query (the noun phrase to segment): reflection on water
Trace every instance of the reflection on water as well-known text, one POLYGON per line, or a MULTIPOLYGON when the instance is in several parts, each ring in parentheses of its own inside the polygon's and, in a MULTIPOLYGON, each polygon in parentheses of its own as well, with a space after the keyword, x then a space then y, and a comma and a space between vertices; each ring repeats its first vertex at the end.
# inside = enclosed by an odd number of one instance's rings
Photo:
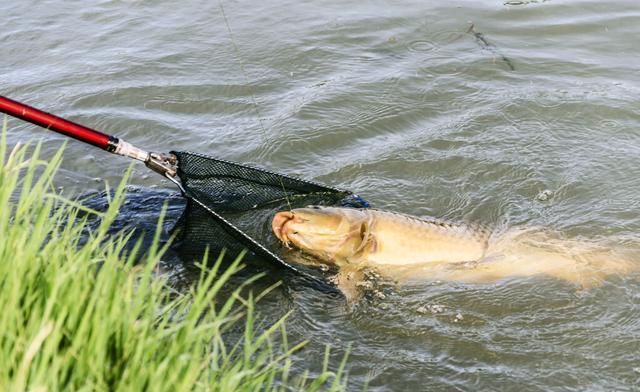
MULTIPOLYGON (((0 3, 3 22, 0 31, 0 82, 2 93, 116 135, 149 150, 191 150, 265 167, 353 190, 382 209, 511 227, 546 227, 574 240, 589 238, 634 246, 640 230, 639 132, 640 58, 635 41, 640 13, 635 1, 555 1, 363 2, 349 5, 333 0, 312 2, 222 2, 232 34, 228 33, 219 3, 190 0, 179 3, 99 0, 76 3, 25 0, 0 3), (484 48, 468 30, 471 24, 493 46, 484 48), (503 55, 513 63, 513 71, 499 57, 503 55)), ((259 308, 268 320, 293 310, 288 329, 294 339, 310 339, 309 347, 298 354, 306 365, 319 367, 327 342, 334 347, 334 366, 350 346, 349 377, 356 391, 367 381, 372 390, 499 389, 630 389, 640 381, 640 287, 637 274, 607 278, 601 286, 585 290, 551 278, 513 278, 490 284, 468 284, 433 281, 399 286, 352 309, 336 295, 325 295, 289 274, 274 272, 268 279, 285 279, 285 285, 262 301, 259 308)), ((118 182, 128 162, 71 141, 67 147, 61 186, 72 195, 118 182)), ((47 154, 58 148, 63 138, 12 120, 10 143, 37 137, 45 141, 47 154)), ((143 167, 136 167, 133 183, 163 192, 172 186, 143 167)))

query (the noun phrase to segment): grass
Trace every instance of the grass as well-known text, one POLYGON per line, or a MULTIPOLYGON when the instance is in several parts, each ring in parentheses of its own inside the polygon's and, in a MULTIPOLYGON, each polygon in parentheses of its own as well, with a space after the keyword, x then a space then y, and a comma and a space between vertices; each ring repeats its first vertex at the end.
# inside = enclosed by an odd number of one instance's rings
POLYGON ((88 211, 80 205, 63 197, 54 190, 53 179, 62 159, 62 149, 47 161, 40 159, 40 146, 18 146, 9 151, 6 141, 6 118, 0 143, 0 352, 0 389, 16 391, 145 391, 320 390, 341 390, 346 388, 346 379, 341 369, 334 373, 328 370, 328 354, 323 369, 312 379, 305 376, 309 372, 293 372, 292 354, 304 345, 288 343, 283 319, 266 328, 258 329, 253 297, 241 298, 241 286, 231 295, 222 295, 221 290, 231 275, 241 268, 239 260, 223 270, 219 262, 209 270, 202 269, 199 281, 186 294, 173 291, 155 270, 163 251, 156 237, 150 249, 136 248, 127 254, 123 250, 131 231, 109 236, 106 232, 123 202, 125 181, 116 189, 108 210, 103 213, 88 211), (99 215, 102 221, 85 242, 87 212, 99 215), (230 341, 224 331, 243 325, 244 333, 239 340, 230 341))

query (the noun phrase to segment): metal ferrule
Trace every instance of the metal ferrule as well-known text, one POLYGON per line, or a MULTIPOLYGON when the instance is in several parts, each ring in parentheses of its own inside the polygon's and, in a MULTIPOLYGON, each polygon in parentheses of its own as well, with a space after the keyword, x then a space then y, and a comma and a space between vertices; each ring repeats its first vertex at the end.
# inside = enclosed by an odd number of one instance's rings
POLYGON ((140 161, 145 162, 149 159, 149 153, 143 150, 138 148, 123 140, 119 140, 114 153, 120 155, 135 159, 140 161))
POLYGON ((134 146, 126 141, 115 138, 109 139, 108 151, 144 162, 147 167, 164 176, 172 178, 176 176, 177 172, 177 157, 171 154, 165 154, 152 152, 150 153, 134 146))

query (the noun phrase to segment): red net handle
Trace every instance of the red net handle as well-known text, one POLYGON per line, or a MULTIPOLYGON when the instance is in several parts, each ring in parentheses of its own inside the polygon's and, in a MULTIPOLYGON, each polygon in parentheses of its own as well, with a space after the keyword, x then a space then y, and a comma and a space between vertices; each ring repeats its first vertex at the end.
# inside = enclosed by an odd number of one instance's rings
POLYGON ((0 111, 12 116, 76 139, 110 152, 114 152, 118 144, 117 138, 92 129, 45 112, 22 103, 0 95, 0 111))

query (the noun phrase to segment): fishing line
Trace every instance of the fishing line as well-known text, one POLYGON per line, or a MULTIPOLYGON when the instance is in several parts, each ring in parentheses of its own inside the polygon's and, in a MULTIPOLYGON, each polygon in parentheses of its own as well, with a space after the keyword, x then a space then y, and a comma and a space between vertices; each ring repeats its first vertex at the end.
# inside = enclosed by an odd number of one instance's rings
POLYGON ((278 178, 284 194, 285 199, 287 203, 289 211, 292 212, 292 207, 286 190, 283 182, 281 178, 278 178))
POLYGON ((222 0, 219 0, 219 4, 225 25, 229 34, 230 39, 232 43, 237 60, 239 64, 246 84, 248 88, 249 94, 255 111, 257 115, 259 124, 263 135, 263 142, 267 142, 267 136, 266 129, 263 122, 261 113, 257 104, 257 102, 251 88, 251 85, 238 47, 223 6, 222 0))
MULTIPOLYGON (((262 132, 263 143, 267 144, 267 133, 262 119, 262 115, 252 90, 246 70, 237 44, 229 23, 223 4, 222 0, 219 0, 219 5, 224 22, 234 49, 234 51, 246 84, 248 88, 249 94, 255 111, 257 115, 259 124, 262 132)), ((281 178, 278 178, 284 194, 289 210, 292 210, 291 204, 284 184, 281 178)))

